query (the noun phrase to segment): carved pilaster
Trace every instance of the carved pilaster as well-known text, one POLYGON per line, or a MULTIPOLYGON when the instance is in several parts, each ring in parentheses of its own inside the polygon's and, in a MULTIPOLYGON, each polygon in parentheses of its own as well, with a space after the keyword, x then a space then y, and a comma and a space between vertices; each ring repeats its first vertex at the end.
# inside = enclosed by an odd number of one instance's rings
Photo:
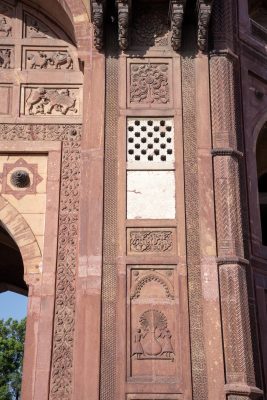
POLYGON ((131 4, 131 0, 117 0, 118 14, 118 24, 119 46, 122 50, 126 50, 128 48, 129 42, 129 26, 130 22, 131 4))
POLYGON ((244 260, 244 253, 241 208, 240 187, 240 160, 242 160, 242 154, 238 149, 238 124, 236 120, 235 71, 236 56, 226 52, 212 54, 210 62, 211 92, 213 149, 215 190, 215 202, 219 275, 221 299, 221 306, 225 360, 226 380, 225 392, 233 399, 238 398, 242 394, 242 400, 256 398, 260 394, 260 390, 255 387, 255 375, 253 357, 252 344, 246 276, 246 270, 249 266, 248 261, 244 260))
POLYGON ((208 40, 209 22, 210 22, 212 7, 212 3, 214 3, 210 0, 198 0, 197 5, 198 3, 198 48, 203 51, 207 50, 208 40))
POLYGON ((101 50, 103 48, 104 40, 104 21, 106 4, 106 0, 93 0, 92 3, 92 19, 94 30, 94 45, 97 50, 101 50))
POLYGON ((179 50, 181 48, 182 36, 182 27, 184 15, 184 11, 186 2, 186 0, 171 0, 170 4, 170 8, 171 30, 172 31, 171 38, 171 42, 172 46, 175 51, 179 50))

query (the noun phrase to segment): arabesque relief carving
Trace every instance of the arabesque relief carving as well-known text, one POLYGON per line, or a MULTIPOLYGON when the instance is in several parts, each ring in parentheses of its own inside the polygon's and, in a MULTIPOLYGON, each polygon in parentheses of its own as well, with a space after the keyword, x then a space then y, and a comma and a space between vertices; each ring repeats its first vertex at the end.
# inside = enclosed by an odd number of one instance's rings
POLYGON ((73 59, 67 51, 59 51, 61 50, 53 51, 37 50, 35 51, 31 51, 27 52, 27 68, 32 69, 54 69, 58 70, 63 69, 68 69, 73 70, 73 59))
POLYGON ((168 103, 170 101, 169 88, 168 75, 169 69, 168 64, 144 63, 145 64, 137 63, 131 63, 130 66, 130 103, 141 103, 164 104, 168 103))
POLYGON ((9 49, 0 49, 0 68, 5 69, 10 69, 11 67, 11 55, 13 52, 13 50, 9 49))
POLYGON ((57 89, 53 89, 40 87, 38 88, 26 88, 25 93, 25 115, 65 115, 70 113, 74 114, 78 113, 78 109, 76 108, 77 102, 77 90, 71 90, 67 88, 57 89))
POLYGON ((140 317, 139 322, 139 326, 136 330, 132 340, 132 356, 136 356, 138 360, 154 359, 169 360, 174 360, 174 349, 172 343, 172 335, 168 327, 168 323, 167 318, 164 313, 158 310, 152 309, 144 312, 140 317))
POLYGON ((156 253, 161 252, 165 253, 173 251, 173 231, 130 231, 130 251, 139 253, 152 252, 156 253))

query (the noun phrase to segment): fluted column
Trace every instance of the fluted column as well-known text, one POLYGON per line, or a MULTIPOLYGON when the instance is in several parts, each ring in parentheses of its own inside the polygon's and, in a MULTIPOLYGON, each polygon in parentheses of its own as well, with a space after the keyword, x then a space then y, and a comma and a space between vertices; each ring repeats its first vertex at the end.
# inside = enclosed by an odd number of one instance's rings
POLYGON ((240 191, 240 165, 243 155, 238 147, 239 125, 237 121, 237 111, 235 80, 236 56, 226 51, 211 54, 210 63, 211 97, 212 119, 213 156, 215 191, 215 204, 217 235, 217 248, 223 333, 226 379, 225 392, 228 400, 241 400, 257 398, 261 391, 255 387, 255 377, 253 359, 251 330, 250 325, 246 275, 246 270, 249 266, 249 262, 244 259, 244 254, 240 191))

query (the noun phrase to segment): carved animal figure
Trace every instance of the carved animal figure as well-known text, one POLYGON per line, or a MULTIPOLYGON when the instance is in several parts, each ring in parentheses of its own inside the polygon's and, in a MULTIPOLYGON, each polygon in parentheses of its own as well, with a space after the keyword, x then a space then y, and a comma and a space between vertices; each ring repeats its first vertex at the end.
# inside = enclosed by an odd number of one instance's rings
POLYGON ((26 114, 32 115, 40 113, 40 114, 44 114, 44 105, 47 103, 46 96, 47 91, 43 88, 39 88, 35 89, 32 89, 27 99, 26 100, 26 114), (35 105, 39 105, 36 108, 35 112, 34 113, 33 108, 35 105))
POLYGON ((69 54, 67 53, 63 53, 58 51, 58 52, 53 53, 53 54, 50 58, 50 63, 55 66, 55 69, 61 69, 61 66, 66 64, 66 69, 73 69, 73 61, 69 54))
POLYGON ((4 32, 4 33, 7 38, 10 34, 12 29, 11 25, 7 23, 7 21, 5 17, 4 17, 0 19, 0 32, 4 32))
POLYGON ((35 69, 38 67, 42 69, 43 69, 47 68, 48 60, 46 53, 43 52, 43 51, 39 51, 35 53, 30 53, 27 58, 29 62, 29 65, 31 69, 35 69))
POLYGON ((0 51, 0 67, 4 69, 8 69, 10 68, 11 58, 11 50, 7 49, 4 49, 0 51))
POLYGON ((47 92, 46 98, 49 103, 47 110, 47 114, 51 114, 53 110, 54 108, 55 110, 60 112, 65 115, 68 111, 72 111, 76 113, 78 111, 75 107, 76 101, 77 100, 71 97, 68 89, 64 89, 60 91, 60 92, 56 90, 50 90, 48 94, 47 92))

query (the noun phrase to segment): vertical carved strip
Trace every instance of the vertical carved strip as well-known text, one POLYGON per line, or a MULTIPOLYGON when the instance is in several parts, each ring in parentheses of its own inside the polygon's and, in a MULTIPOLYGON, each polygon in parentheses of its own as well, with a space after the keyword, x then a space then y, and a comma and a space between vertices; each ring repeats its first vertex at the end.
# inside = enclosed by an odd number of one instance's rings
POLYGON ((236 13, 235 4, 237 2, 230 0, 214 0, 213 5, 212 22, 213 30, 212 28, 213 33, 214 43, 216 49, 220 49, 229 48, 233 49, 234 36, 235 32, 234 28, 235 24, 236 13))
POLYGON ((197 174, 197 143, 196 112, 195 103, 196 99, 195 76, 195 62, 193 58, 186 57, 182 59, 182 75, 184 134, 185 179, 186 214, 187 228, 187 257, 188 269, 189 291, 190 329, 191 347, 192 369, 193 391, 193 399, 206 400, 208 395, 207 384, 207 377, 203 332, 201 275, 200 256, 199 225, 198 177, 197 174))
POLYGON ((104 215, 103 260, 102 291, 102 323, 101 346, 101 371, 100 400, 116 400, 116 316, 117 294, 117 274, 116 265, 118 234, 117 223, 117 133, 118 129, 117 125, 118 113, 118 60, 116 56, 116 51, 114 34, 111 30, 108 35, 108 53, 106 59, 106 99, 105 112, 106 116, 105 129, 105 157, 104 166, 105 170, 104 185, 104 215))
POLYGON ((238 137, 238 130, 236 120, 235 62, 233 57, 224 52, 212 55, 210 63, 211 94, 214 166, 215 184, 215 206, 216 214, 219 274, 220 280, 221 302, 226 373, 226 389, 232 399, 239 398, 240 389, 244 400, 251 397, 251 392, 255 394, 258 390, 255 386, 255 379, 249 311, 246 276, 247 261, 243 260, 244 254, 241 208, 240 185, 240 171, 239 158, 243 156, 237 149, 238 137))
POLYGON ((70 400, 72 395, 73 357, 74 324, 75 310, 75 280, 77 261, 79 209, 80 164, 80 143, 73 141, 63 143, 61 187, 61 192, 59 222, 59 230, 57 264, 56 297, 55 310, 53 351, 52 358, 51 386, 50 397, 51 400, 70 400))

